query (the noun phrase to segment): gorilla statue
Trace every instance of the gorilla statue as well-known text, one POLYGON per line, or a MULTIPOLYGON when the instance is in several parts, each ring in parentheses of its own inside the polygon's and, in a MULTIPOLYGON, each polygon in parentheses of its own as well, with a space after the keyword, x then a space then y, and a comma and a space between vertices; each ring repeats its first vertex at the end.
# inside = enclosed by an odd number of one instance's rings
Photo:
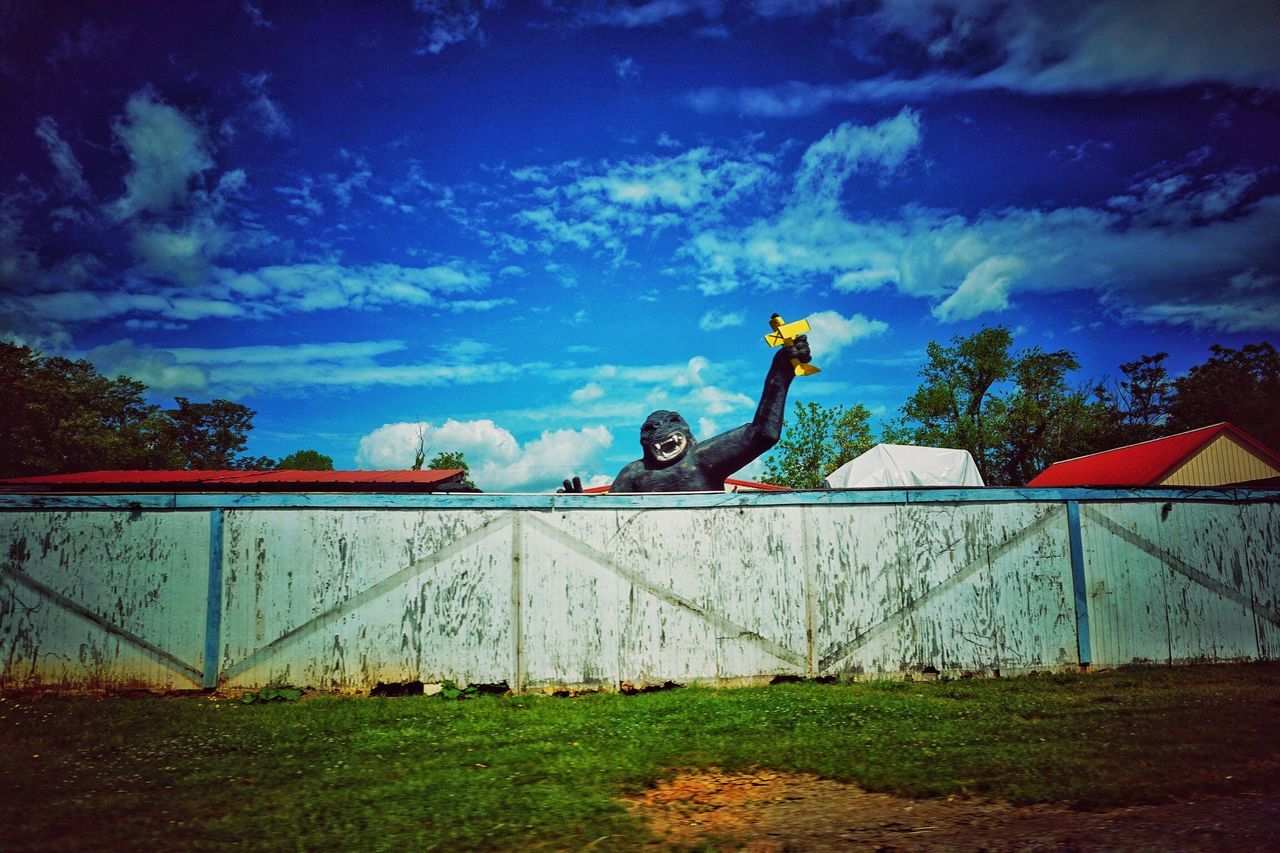
MULTIPOLYGON (((649 415, 640 430, 643 457, 626 465, 614 479, 611 493, 718 491, 723 489, 725 479, 770 449, 779 441, 783 424, 787 392, 796 375, 792 359, 808 364, 811 357, 806 336, 799 334, 791 345, 780 347, 773 357, 753 421, 700 442, 695 439, 687 422, 676 412, 660 410, 649 415)), ((580 478, 564 482, 564 492, 582 492, 580 478)))

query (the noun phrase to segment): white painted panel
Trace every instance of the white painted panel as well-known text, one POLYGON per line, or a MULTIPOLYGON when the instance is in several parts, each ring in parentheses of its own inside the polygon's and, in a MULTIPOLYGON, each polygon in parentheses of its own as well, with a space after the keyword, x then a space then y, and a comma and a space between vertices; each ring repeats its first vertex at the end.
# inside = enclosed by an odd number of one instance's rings
POLYGON ((822 671, 852 674, 919 670, 931 666, 941 670, 985 670, 1067 665, 1076 661, 1065 522, 1060 504, 968 505, 929 504, 883 508, 871 515, 862 507, 850 512, 823 512, 814 523, 815 570, 821 603, 818 634, 822 671))
POLYGON ((329 689, 367 689, 379 681, 440 680, 495 683, 511 679, 512 645, 509 627, 511 556, 508 517, 492 512, 293 510, 259 510, 228 513, 225 561, 222 675, 229 685, 244 687, 283 682, 329 689))
POLYGON ((635 576, 633 584, 645 594, 628 595, 622 647, 624 679, 654 680, 651 674, 674 664, 672 679, 804 673, 807 644, 807 625, 803 563, 805 543, 801 507, 731 507, 684 510, 620 511, 602 519, 599 512, 561 512, 552 517, 556 527, 635 576), (689 609, 678 602, 694 605, 695 621, 678 611, 689 609), (708 654, 713 655, 714 669, 708 671, 708 654))
POLYGON ((209 512, 117 512, 47 511, 0 513, 0 532, 7 556, 0 580, 0 680, 5 687, 63 686, 81 688, 153 687, 173 690, 198 687, 203 664, 209 537, 209 512))
POLYGON ((1239 509, 1244 533, 1243 550, 1245 573, 1252 599, 1257 603, 1254 622, 1260 657, 1273 660, 1280 658, 1280 503, 1240 505, 1239 509))
POLYGON ((520 625, 524 684, 619 685, 620 621, 630 586, 608 567, 565 544, 569 541, 554 528, 533 523, 531 519, 523 519, 520 526, 522 551, 520 588, 522 597, 520 625))
POLYGON ((1245 553, 1246 534, 1238 507, 1226 504, 1168 504, 1159 507, 1159 546, 1168 567, 1167 596, 1171 657, 1175 661, 1220 661, 1257 658, 1258 639, 1251 597, 1252 589, 1246 572, 1245 553))
POLYGON ((1147 503, 1081 504, 1081 535, 1083 547, 1093 663, 1098 666, 1115 666, 1138 662, 1169 662, 1170 654, 1166 589, 1169 572, 1157 557, 1131 544, 1125 535, 1151 541, 1159 539, 1159 504, 1147 503))

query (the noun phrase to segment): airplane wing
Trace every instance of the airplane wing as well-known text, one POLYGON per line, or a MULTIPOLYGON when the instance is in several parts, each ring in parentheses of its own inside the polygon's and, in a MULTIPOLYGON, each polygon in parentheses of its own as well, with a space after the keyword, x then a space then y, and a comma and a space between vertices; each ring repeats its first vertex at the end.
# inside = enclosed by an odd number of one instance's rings
POLYGON ((807 320, 800 320, 780 326, 777 330, 764 336, 766 341, 771 347, 781 346, 788 340, 810 331, 810 326, 807 320))

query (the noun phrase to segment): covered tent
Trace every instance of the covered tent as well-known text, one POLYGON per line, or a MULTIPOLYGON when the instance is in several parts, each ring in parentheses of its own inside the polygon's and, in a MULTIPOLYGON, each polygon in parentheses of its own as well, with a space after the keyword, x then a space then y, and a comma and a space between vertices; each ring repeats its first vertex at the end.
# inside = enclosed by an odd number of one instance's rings
POLYGON ((966 486, 981 487, 985 485, 972 456, 964 450, 889 444, 879 444, 852 460, 844 464, 826 477, 825 484, 828 488, 860 488, 938 486, 966 486))

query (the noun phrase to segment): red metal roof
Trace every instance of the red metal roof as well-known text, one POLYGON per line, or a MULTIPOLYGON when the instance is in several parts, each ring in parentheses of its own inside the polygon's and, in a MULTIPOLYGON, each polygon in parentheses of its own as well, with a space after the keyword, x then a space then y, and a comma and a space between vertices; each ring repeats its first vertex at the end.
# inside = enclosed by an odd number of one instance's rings
POLYGON ((63 491, 118 491, 140 489, 146 491, 395 491, 430 491, 457 482, 463 472, 459 469, 442 470, 322 471, 271 470, 267 471, 110 470, 16 478, 0 480, 0 486, 63 491))
POLYGON ((1224 422, 1194 430, 1055 463, 1031 480, 1027 485, 1037 487, 1090 486, 1137 486, 1157 484, 1192 456, 1220 435, 1226 434, 1275 467, 1280 468, 1280 455, 1230 423, 1224 422))
MULTIPOLYGON (((726 486, 733 487, 735 492, 739 487, 760 491, 790 491, 788 487, 780 486, 733 478, 726 478, 725 482, 726 486)), ((610 492, 612 484, 583 488, 583 494, 604 494, 610 492)))

